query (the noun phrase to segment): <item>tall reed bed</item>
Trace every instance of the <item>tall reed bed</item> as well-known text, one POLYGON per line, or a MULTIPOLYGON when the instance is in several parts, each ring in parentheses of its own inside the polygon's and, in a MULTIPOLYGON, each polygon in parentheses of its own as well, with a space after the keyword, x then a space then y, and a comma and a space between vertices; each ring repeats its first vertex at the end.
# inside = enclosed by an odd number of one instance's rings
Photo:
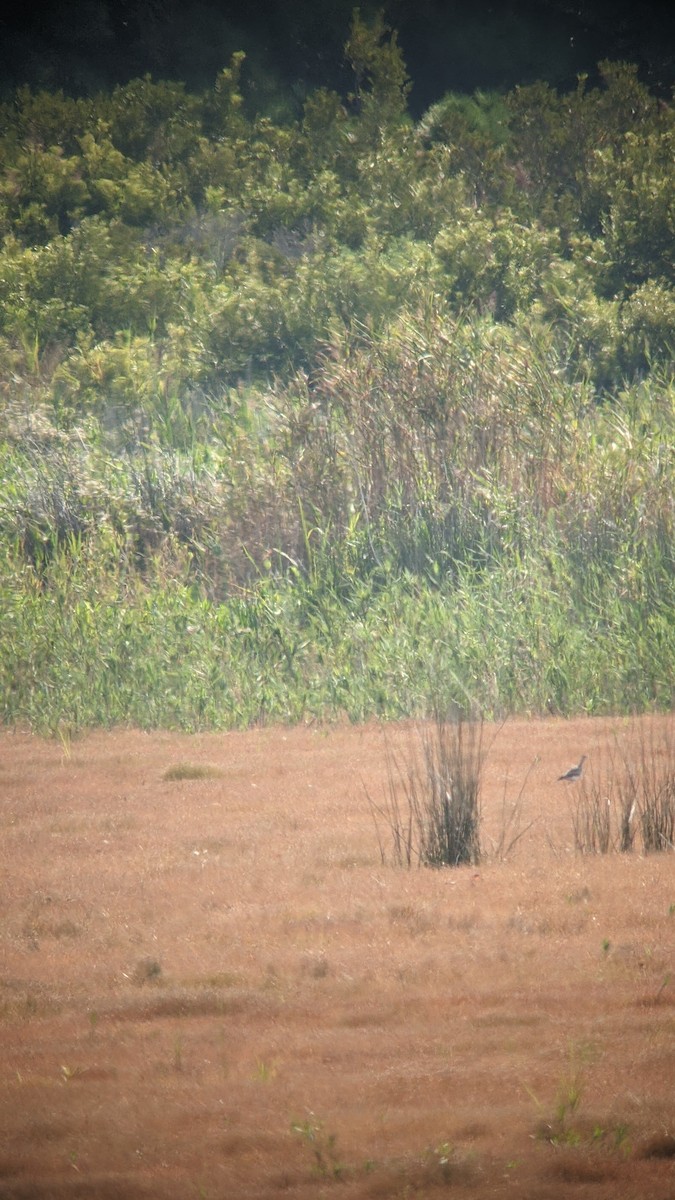
POLYGON ((542 563, 533 557, 516 567, 501 564, 482 574, 463 567, 457 579, 433 586, 410 575, 361 585, 341 596, 326 583, 268 576, 240 595, 217 605, 202 596, 186 577, 139 578, 100 564, 94 554, 77 563, 58 556, 37 584, 33 569, 5 555, 0 570, 0 707, 3 723, 19 723, 43 730, 131 722, 145 727, 220 728, 272 721, 426 715, 438 696, 450 705, 469 687, 484 712, 606 713, 671 704, 675 645, 672 624, 640 628, 641 610, 617 594, 616 584, 594 594, 593 603, 573 608, 566 593, 549 586, 542 563))
POLYGON ((437 700, 450 707, 468 691, 485 714, 635 711, 671 704, 675 662, 675 429, 673 381, 654 375, 600 406, 584 383, 574 378, 551 331, 456 320, 432 303, 420 312, 399 317, 381 334, 362 329, 336 334, 312 373, 268 391, 242 391, 236 411, 213 404, 207 436, 187 452, 156 442, 122 447, 92 425, 62 430, 5 416, 0 511, 0 711, 3 722, 49 728, 133 721, 146 726, 221 727, 264 721, 428 715, 437 700))

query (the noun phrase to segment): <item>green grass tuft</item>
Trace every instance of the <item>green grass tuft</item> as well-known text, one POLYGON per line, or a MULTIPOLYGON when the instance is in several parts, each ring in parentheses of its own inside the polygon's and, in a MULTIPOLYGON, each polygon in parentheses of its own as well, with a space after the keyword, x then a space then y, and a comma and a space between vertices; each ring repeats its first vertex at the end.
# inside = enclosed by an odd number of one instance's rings
POLYGON ((206 764, 196 764, 185 762, 173 765, 165 770, 162 777, 166 781, 175 781, 220 778, 223 776, 223 771, 219 768, 215 766, 206 764))

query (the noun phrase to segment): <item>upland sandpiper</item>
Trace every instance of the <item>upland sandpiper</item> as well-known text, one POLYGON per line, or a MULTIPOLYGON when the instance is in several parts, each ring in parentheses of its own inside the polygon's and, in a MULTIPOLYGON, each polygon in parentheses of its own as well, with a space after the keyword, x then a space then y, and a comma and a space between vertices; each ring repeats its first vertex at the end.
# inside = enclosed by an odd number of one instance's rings
POLYGON ((571 782, 579 780, 581 778, 583 770, 583 765, 586 759, 587 755, 582 755, 579 761, 579 763, 572 767, 558 778, 558 781, 564 781, 571 782))

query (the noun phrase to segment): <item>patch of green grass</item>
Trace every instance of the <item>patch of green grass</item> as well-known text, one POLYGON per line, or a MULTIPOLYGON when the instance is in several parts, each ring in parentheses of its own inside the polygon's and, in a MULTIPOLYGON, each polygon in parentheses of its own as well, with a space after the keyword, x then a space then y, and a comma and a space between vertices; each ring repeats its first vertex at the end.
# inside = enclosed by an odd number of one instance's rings
POLYGON ((222 770, 218 767, 206 764, 198 764, 186 762, 182 762, 174 765, 165 770, 162 777, 164 781, 173 781, 194 780, 214 778, 221 778, 224 774, 222 770))

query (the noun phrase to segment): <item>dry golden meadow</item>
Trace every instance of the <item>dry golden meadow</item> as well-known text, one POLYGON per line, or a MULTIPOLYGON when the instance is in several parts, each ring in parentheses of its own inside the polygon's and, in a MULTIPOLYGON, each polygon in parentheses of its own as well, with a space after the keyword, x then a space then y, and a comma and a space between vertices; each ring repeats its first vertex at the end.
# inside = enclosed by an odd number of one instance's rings
POLYGON ((385 740, 403 760, 416 740, 412 726, 280 729, 198 736, 97 731, 69 744, 7 732, 0 735, 1 858, 0 1061, 0 1197, 98 1200, 357 1197, 515 1197, 522 1200, 580 1197, 670 1200, 675 1196, 675 860, 672 854, 585 856, 574 853, 571 814, 575 786, 556 783, 557 776, 585 752, 592 766, 617 738, 625 750, 637 727, 617 720, 511 721, 495 734, 482 777, 485 859, 478 868, 405 870, 382 862, 366 791, 377 800, 387 784, 385 740), (524 781, 519 840, 504 862, 491 851, 524 781))

